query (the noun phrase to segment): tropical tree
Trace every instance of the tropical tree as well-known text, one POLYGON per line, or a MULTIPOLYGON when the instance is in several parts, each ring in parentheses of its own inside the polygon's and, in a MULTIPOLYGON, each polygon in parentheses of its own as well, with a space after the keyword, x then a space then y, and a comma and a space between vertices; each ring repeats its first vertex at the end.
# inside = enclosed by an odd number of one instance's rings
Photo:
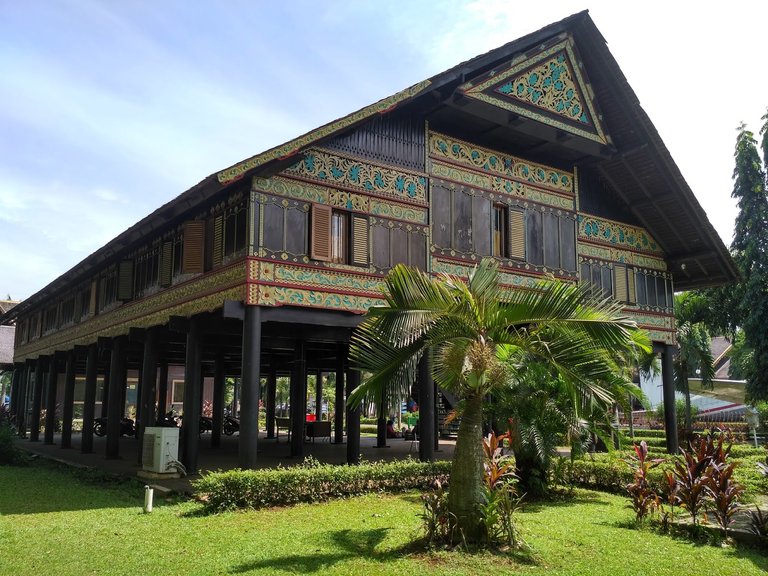
POLYGON ((678 353, 673 362, 674 370, 675 387, 677 391, 684 394, 685 406, 685 426, 686 434, 690 435, 692 424, 689 377, 694 376, 701 378, 702 388, 712 388, 715 374, 714 361, 711 350, 711 339, 706 327, 703 323, 696 323, 684 322, 678 325, 676 335, 678 347, 678 353))
POLYGON ((487 395, 503 387, 516 375, 523 374, 532 358, 547 364, 572 387, 574 396, 587 396, 611 403, 611 393, 601 384, 613 377, 616 367, 609 350, 625 351, 647 345, 647 341, 631 319, 622 315, 618 305, 607 300, 597 300, 587 289, 551 280, 543 280, 532 289, 508 290, 501 285, 497 265, 493 259, 484 259, 469 275, 467 280, 447 275, 433 276, 403 265, 397 265, 386 278, 383 289, 385 305, 373 307, 352 338, 351 357, 357 368, 370 373, 349 400, 355 406, 367 395, 377 398, 388 388, 406 391, 415 379, 417 364, 430 351, 434 358, 432 373, 438 384, 458 397, 463 403, 462 416, 452 463, 448 504, 460 534, 469 541, 478 541, 482 535, 479 507, 483 500, 482 478, 483 470, 482 432, 483 404, 487 395))

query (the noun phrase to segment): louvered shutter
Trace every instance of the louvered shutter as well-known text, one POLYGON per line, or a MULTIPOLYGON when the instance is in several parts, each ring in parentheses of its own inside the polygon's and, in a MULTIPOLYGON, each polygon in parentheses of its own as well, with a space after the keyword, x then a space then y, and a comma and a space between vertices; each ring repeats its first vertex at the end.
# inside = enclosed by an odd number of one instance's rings
POLYGON ((184 224, 183 239, 182 273, 186 274, 191 273, 202 273, 204 270, 204 256, 205 222, 201 220, 196 221, 189 221, 184 224))
POLYGON ((369 222, 367 217, 358 215, 352 215, 352 264, 356 265, 365 266, 369 265, 369 222))
POLYGON ((89 316, 95 315, 97 306, 98 296, 98 280, 94 279, 91 284, 90 297, 89 307, 88 312, 89 316))
POLYGON ((523 210, 510 209, 509 214, 509 252, 510 258, 525 260, 525 214, 523 210))
POLYGON ((627 267, 622 264, 614 264, 614 277, 615 297, 617 301, 624 302, 628 301, 629 293, 628 295, 627 272, 627 267))
POLYGON ((329 206, 313 204, 311 215, 311 227, 310 258, 314 260, 327 261, 331 260, 331 230, 332 208, 329 206))
POLYGON ((160 285, 163 287, 169 287, 172 283, 173 257, 173 241, 164 241, 161 247, 160 256, 160 285))
POLYGON ((222 215, 214 217, 213 227, 212 266, 216 267, 221 265, 223 259, 224 247, 224 220, 222 215))
POLYGON ((634 268, 630 268, 627 270, 628 274, 628 302, 632 303, 636 303, 636 286, 635 273, 634 268))
POLYGON ((124 301, 132 300, 133 294, 133 284, 134 260, 123 260, 119 263, 118 270, 118 285, 117 300, 124 301))

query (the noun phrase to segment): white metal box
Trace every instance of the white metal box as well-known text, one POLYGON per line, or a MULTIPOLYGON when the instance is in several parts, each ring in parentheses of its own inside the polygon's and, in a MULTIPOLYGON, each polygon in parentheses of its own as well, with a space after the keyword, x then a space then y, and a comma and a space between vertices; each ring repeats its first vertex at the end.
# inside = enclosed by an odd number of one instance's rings
POLYGON ((158 473, 172 472, 173 468, 168 464, 178 460, 179 428, 175 427, 147 427, 144 432, 142 452, 142 462, 143 470, 158 473))

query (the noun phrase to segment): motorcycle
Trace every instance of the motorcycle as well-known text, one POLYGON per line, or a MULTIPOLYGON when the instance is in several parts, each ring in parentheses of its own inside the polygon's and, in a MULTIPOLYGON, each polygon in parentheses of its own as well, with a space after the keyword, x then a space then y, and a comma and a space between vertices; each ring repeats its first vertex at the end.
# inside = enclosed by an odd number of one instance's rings
MULTIPOLYGON (((131 437, 135 436, 136 432, 134 422, 134 420, 125 417, 121 417, 120 422, 120 435, 123 436, 123 435, 131 437)), ((95 435, 102 437, 107 434, 108 419, 105 417, 99 417, 94 419, 93 431, 95 435)))
POLYGON ((199 434, 202 434, 206 432, 212 432, 213 428, 213 421, 211 417, 205 416, 201 416, 199 426, 199 434))
POLYGON ((239 425, 239 420, 231 416, 226 415, 224 421, 223 427, 223 431, 225 435, 230 436, 239 431, 240 423, 239 425))
POLYGON ((173 410, 172 411, 167 412, 163 417, 157 420, 156 425, 160 427, 179 427, 179 418, 175 414, 173 410))

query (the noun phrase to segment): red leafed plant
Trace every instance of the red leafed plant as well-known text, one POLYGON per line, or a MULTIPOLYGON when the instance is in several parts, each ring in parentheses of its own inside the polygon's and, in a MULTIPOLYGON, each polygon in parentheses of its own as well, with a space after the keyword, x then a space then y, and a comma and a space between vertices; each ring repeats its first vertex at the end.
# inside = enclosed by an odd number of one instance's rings
POLYGON ((492 431, 488 436, 483 439, 485 482, 488 489, 491 490, 495 489, 500 483, 508 481, 514 478, 514 465, 509 457, 504 455, 503 450, 503 442, 508 436, 508 434, 495 435, 492 431))
POLYGON ((633 482, 626 486, 632 503, 632 507, 636 515, 636 519, 639 523, 649 514, 659 508, 660 502, 658 495, 651 487, 648 479, 649 471, 659 465, 664 459, 649 459, 648 454, 648 446, 644 440, 638 445, 634 445, 635 456, 630 456, 626 461, 633 471, 633 482))
POLYGON ((739 508, 738 502, 745 488, 735 481, 732 477, 736 463, 712 462, 710 469, 710 479, 706 489, 712 500, 713 506, 712 510, 716 517, 727 539, 728 526, 734 521, 732 517, 739 508))

